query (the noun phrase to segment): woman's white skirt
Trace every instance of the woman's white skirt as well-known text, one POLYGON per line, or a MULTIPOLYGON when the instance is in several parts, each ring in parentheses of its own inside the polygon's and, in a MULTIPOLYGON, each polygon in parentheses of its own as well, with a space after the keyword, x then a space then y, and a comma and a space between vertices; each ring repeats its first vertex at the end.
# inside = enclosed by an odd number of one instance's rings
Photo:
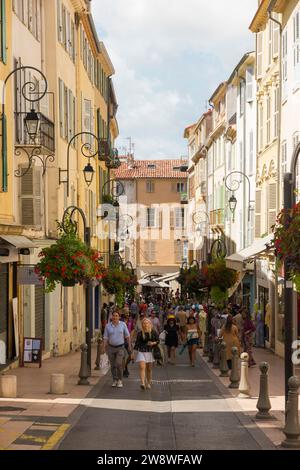
POLYGON ((136 362, 141 362, 150 363, 155 362, 152 352, 144 352, 138 351, 135 361, 136 362))

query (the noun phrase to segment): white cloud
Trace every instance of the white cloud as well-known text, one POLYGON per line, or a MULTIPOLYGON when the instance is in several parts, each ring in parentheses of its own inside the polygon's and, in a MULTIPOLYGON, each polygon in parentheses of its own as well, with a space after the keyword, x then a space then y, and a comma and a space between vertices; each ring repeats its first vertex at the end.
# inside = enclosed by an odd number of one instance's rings
POLYGON ((204 102, 220 82, 226 79, 243 54, 253 47, 254 40, 248 28, 257 6, 257 0, 213 0, 209 2, 204 0, 92 0, 93 13, 100 37, 105 43, 116 70, 116 75, 114 79, 119 106, 118 117, 120 132, 119 146, 124 144, 121 139, 130 136, 136 144, 136 158, 174 157, 186 152, 186 144, 182 137, 184 127, 194 121, 204 110, 204 102))

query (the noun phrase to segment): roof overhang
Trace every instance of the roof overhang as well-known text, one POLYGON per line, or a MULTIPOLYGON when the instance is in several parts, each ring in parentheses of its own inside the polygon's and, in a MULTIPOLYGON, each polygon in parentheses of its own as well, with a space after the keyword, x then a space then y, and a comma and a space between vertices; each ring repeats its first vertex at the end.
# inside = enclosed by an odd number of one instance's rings
MULTIPOLYGON (((270 4, 270 0, 262 0, 249 27, 249 28, 253 33, 257 33, 265 29, 267 23, 269 18, 269 12, 268 12, 270 4)), ((273 11, 274 7, 274 5, 272 9, 273 11)))
POLYGON ((219 98, 224 95, 225 92, 227 87, 227 82, 222 82, 217 88, 212 95, 209 100, 209 102, 215 103, 214 102, 218 101, 219 98))
POLYGON ((0 241, 3 240, 4 242, 9 244, 13 246, 18 249, 27 248, 35 248, 38 246, 35 244, 25 236, 15 235, 0 235, 0 241))

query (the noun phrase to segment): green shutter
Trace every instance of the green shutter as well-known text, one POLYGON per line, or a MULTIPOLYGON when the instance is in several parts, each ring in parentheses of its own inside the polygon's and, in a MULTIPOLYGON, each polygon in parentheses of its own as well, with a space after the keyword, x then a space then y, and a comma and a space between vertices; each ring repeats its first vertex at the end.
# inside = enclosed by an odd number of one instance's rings
POLYGON ((8 191, 7 182, 7 126, 6 117, 4 113, 2 116, 2 189, 3 193, 8 191))
POLYGON ((3 63, 6 64, 7 60, 6 45, 6 15, 5 0, 1 0, 1 58, 3 63))

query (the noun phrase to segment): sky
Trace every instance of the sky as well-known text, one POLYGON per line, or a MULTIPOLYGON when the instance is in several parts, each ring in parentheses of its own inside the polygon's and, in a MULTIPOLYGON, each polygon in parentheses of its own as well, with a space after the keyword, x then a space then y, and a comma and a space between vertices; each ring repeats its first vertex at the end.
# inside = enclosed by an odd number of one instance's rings
POLYGON ((226 80, 245 53, 255 49, 255 37, 248 29, 257 7, 257 0, 92 0, 92 11, 99 37, 104 43, 115 68, 113 79, 119 106, 117 116, 120 134, 116 144, 121 154, 129 150, 129 136, 134 144, 135 159, 146 159, 179 158, 187 154, 187 140, 183 138, 184 128, 197 121, 208 105, 208 100, 219 83, 226 80))

